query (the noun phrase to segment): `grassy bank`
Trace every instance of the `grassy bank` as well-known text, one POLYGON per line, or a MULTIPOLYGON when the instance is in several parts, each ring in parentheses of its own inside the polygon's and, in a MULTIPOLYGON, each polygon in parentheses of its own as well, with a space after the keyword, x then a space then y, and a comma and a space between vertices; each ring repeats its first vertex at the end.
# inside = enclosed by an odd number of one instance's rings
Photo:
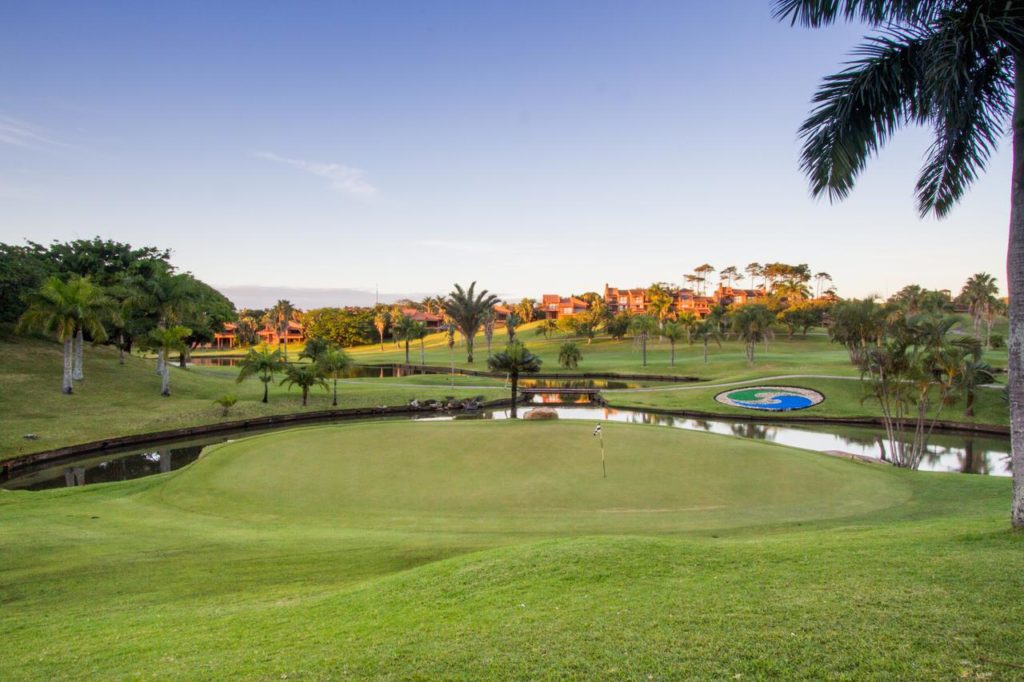
MULTIPOLYGON (((87 347, 85 351, 85 380, 75 384, 75 393, 69 396, 59 393, 62 361, 61 347, 50 342, 19 338, 0 342, 0 371, 4 389, 0 393, 0 461, 27 453, 116 436, 181 428, 222 421, 287 413, 331 409, 330 392, 317 388, 311 392, 307 408, 301 405, 301 390, 278 385, 280 375, 271 386, 269 404, 261 403, 263 385, 256 378, 236 384, 237 368, 193 367, 187 370, 171 367, 171 396, 162 398, 153 360, 129 355, 124 366, 118 364, 117 353, 108 347, 87 347), (240 400, 225 418, 213 400, 231 392, 240 400), (38 440, 25 440, 25 434, 37 434, 38 440)), ((457 376, 455 389, 449 388, 450 377, 423 377, 414 382, 387 379, 339 383, 339 408, 405 405, 411 398, 440 399, 446 396, 467 397, 483 395, 488 399, 508 397, 498 381, 489 382, 494 388, 478 388, 488 383, 457 376)))
POLYGON ((38 493, 0 491, 0 623, 5 639, 5 677, 12 679, 151 677, 167 679, 381 677, 396 679, 547 677, 654 679, 874 677, 1011 679, 1017 677, 1024 644, 1024 575, 1012 569, 1024 558, 1024 536, 1007 531, 1008 481, 994 478, 907 472, 731 438, 639 426, 607 425, 608 479, 601 478, 600 457, 589 425, 558 423, 403 423, 320 426, 260 436, 216 447, 199 462, 179 472, 130 482, 38 493))

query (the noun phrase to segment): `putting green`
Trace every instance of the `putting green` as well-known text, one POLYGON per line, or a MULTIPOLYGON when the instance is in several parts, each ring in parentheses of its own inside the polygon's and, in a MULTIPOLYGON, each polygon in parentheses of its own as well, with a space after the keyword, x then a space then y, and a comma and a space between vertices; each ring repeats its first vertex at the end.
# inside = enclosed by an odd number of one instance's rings
POLYGON ((906 482, 879 467, 837 460, 820 454, 727 437, 655 427, 607 424, 604 429, 608 475, 603 479, 599 443, 589 424, 461 421, 346 424, 305 428, 254 437, 212 448, 201 460, 152 492, 183 510, 273 524, 326 522, 333 527, 459 532, 581 533, 666 532, 818 519, 858 514, 902 503, 910 495, 906 482))

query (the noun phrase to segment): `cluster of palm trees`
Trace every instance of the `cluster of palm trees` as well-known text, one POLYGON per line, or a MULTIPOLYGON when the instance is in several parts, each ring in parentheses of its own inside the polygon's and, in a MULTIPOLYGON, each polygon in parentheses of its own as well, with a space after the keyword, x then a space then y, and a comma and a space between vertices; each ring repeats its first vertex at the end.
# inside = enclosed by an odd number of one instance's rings
POLYGON ((309 363, 292 363, 287 361, 281 349, 271 348, 265 345, 250 350, 239 364, 240 371, 236 381, 240 383, 253 376, 257 377, 264 385, 262 403, 269 403, 269 386, 277 374, 284 374, 281 384, 286 384, 290 387, 297 386, 302 390, 302 406, 307 406, 310 389, 319 386, 329 391, 327 379, 333 379, 333 391, 332 406, 338 406, 337 383, 352 363, 350 358, 344 350, 321 339, 309 339, 298 359, 308 359, 309 363))
POLYGON ((37 332, 54 336, 63 345, 64 369, 61 390, 65 395, 74 393, 74 382, 84 380, 84 348, 86 336, 95 344, 114 337, 123 365, 128 336, 142 347, 157 352, 157 372, 161 377, 161 395, 170 396, 169 355, 178 351, 184 364, 188 347, 186 341, 194 331, 181 323, 187 315, 196 318, 205 314, 195 306, 200 284, 188 274, 178 274, 158 261, 147 274, 127 274, 111 287, 100 287, 89 276, 71 275, 65 278, 55 275, 45 279, 39 289, 26 296, 27 308, 20 318, 17 329, 21 332, 37 332))

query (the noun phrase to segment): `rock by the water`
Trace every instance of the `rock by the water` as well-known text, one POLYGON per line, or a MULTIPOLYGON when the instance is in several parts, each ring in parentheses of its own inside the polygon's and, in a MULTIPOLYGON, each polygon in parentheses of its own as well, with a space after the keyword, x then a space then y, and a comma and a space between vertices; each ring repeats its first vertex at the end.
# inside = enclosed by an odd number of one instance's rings
POLYGON ((530 410, 524 414, 524 420, 539 420, 558 419, 558 414, 555 409, 547 407, 541 407, 539 408, 535 408, 530 410))

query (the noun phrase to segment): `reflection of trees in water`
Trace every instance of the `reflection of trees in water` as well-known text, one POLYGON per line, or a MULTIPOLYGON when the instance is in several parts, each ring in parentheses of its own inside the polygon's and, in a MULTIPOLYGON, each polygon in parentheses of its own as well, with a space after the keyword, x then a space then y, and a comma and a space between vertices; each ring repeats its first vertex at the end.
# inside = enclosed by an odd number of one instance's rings
POLYGON ((701 429, 705 431, 712 431, 712 423, 705 419, 696 419, 692 422, 695 427, 701 429))
POLYGON ((764 440, 774 440, 775 428, 763 424, 744 422, 737 422, 729 425, 733 435, 749 439, 764 440))

